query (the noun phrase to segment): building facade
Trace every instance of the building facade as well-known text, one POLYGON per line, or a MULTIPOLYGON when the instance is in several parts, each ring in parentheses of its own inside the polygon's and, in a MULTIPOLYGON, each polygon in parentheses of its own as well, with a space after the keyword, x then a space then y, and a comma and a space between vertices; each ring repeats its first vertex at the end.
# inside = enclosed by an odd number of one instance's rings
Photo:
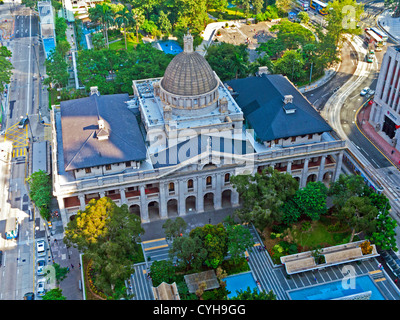
POLYGON ((162 78, 133 81, 133 98, 126 94, 102 96, 94 87, 90 97, 62 102, 59 109, 55 108, 52 112, 53 193, 57 198, 64 225, 79 210, 83 210, 90 200, 107 196, 119 205, 127 204, 131 212, 140 216, 143 223, 157 220, 239 206, 239 195, 230 183, 230 177, 239 174, 252 174, 270 166, 282 172, 289 172, 299 181, 301 188, 311 181, 321 181, 328 183, 340 175, 345 145, 344 141, 335 139, 331 128, 315 109, 286 77, 273 75, 222 82, 201 55, 193 51, 193 40, 190 34, 184 37, 184 51, 173 59, 162 78))
POLYGON ((400 145, 399 141, 400 137, 400 131, 396 129, 400 128, 400 89, 399 85, 400 73, 400 46, 389 46, 384 56, 379 75, 375 94, 370 114, 369 121, 381 135, 383 137, 395 148, 400 151, 400 145))

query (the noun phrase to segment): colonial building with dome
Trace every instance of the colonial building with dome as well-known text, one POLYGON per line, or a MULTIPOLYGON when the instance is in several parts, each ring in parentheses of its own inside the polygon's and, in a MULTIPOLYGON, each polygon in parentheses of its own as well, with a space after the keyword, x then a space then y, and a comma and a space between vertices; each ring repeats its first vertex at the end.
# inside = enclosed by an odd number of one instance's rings
POLYGON ((184 50, 171 61, 162 78, 134 80, 132 84, 134 95, 123 94, 103 95, 94 86, 89 97, 61 102, 60 108, 52 110, 53 193, 57 198, 64 226, 78 210, 83 210, 90 200, 107 196, 119 205, 127 204, 131 212, 140 216, 143 223, 158 220, 240 206, 240 197, 230 183, 230 176, 240 174, 252 174, 270 165, 279 171, 291 173, 303 187, 310 181, 322 181, 326 184, 340 175, 345 142, 336 138, 332 129, 309 102, 286 77, 279 75, 266 75, 222 82, 203 56, 193 50, 193 37, 188 33, 184 38, 184 50))

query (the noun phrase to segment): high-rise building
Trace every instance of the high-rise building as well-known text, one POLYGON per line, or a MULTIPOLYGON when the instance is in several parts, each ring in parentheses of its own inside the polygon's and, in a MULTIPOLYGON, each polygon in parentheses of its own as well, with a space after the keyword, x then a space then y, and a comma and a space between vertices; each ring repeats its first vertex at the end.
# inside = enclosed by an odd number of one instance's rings
POLYGON ((400 75, 400 46, 388 47, 383 59, 372 106, 369 119, 370 123, 375 127, 376 131, 381 133, 382 136, 398 150, 400 151, 400 143, 398 143, 400 136, 400 87, 399 83, 400 75))

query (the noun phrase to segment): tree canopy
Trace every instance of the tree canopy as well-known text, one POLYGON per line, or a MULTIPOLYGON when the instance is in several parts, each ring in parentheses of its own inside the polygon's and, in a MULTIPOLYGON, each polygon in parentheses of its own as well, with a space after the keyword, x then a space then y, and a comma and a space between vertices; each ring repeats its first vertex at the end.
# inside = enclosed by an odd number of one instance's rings
POLYGON ((136 215, 131 214, 128 209, 127 205, 117 206, 110 198, 104 197, 98 200, 92 199, 83 211, 79 211, 74 219, 69 222, 65 230, 64 242, 70 246, 75 246, 92 260, 92 265, 96 271, 95 276, 95 284, 106 294, 114 297, 123 292, 124 282, 134 271, 133 266, 141 248, 138 244, 140 240, 139 236, 144 232, 140 224, 140 218, 136 215))

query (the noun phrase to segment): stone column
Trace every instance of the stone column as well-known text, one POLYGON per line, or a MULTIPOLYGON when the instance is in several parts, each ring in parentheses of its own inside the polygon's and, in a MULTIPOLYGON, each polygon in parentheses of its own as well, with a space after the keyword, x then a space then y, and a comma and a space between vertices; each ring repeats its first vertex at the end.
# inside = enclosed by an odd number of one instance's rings
POLYGON ((303 168, 301 177, 300 186, 302 188, 306 186, 307 179, 308 167, 309 159, 307 158, 305 158, 305 160, 303 168))
POLYGON ((292 171, 291 170, 293 161, 289 160, 291 161, 288 161, 287 165, 287 169, 286 172, 290 174, 291 174, 292 171))
POLYGON ((343 159, 343 151, 341 151, 338 155, 337 161, 336 163, 336 167, 334 176, 334 180, 332 181, 336 181, 338 179, 341 172, 342 163, 343 159))
POLYGON ((325 168, 326 156, 321 156, 321 160, 319 170, 318 177, 318 181, 322 181, 323 179, 323 173, 325 168))
POLYGON ((83 211, 85 210, 86 205, 85 200, 85 196, 83 195, 78 195, 80 202, 80 210, 83 211))
POLYGON ((101 191, 99 192, 100 198, 106 197, 105 196, 105 191, 101 191))
POLYGON ((120 201, 121 199, 121 205, 123 204, 127 204, 126 194, 125 193, 125 189, 123 188, 121 189, 119 189, 120 195, 121 197, 120 201))
POLYGON ((65 208, 64 201, 64 199, 62 197, 58 196, 57 199, 61 217, 63 226, 66 227, 67 223, 68 223, 67 212, 65 208))
POLYGON ((178 183, 178 202, 177 207, 179 217, 180 216, 182 216, 186 214, 185 199, 185 184, 183 180, 179 180, 178 183))
POLYGON ((217 174, 216 176, 216 180, 214 196, 214 209, 217 210, 221 209, 222 207, 222 176, 221 174, 217 174))
POLYGON ((196 205, 196 209, 197 213, 205 212, 204 211, 204 204, 203 185, 203 179, 202 177, 198 177, 197 180, 197 194, 196 205))
POLYGON ((146 199, 145 188, 142 184, 140 187, 140 209, 141 219, 143 223, 149 222, 148 208, 146 199))
POLYGON ((165 182, 160 182, 159 199, 159 203, 160 217, 161 219, 165 219, 168 217, 167 206, 166 194, 168 191, 165 182))
POLYGON ((231 198, 231 203, 233 207, 235 207, 239 206, 239 193, 234 189, 232 189, 231 198))

